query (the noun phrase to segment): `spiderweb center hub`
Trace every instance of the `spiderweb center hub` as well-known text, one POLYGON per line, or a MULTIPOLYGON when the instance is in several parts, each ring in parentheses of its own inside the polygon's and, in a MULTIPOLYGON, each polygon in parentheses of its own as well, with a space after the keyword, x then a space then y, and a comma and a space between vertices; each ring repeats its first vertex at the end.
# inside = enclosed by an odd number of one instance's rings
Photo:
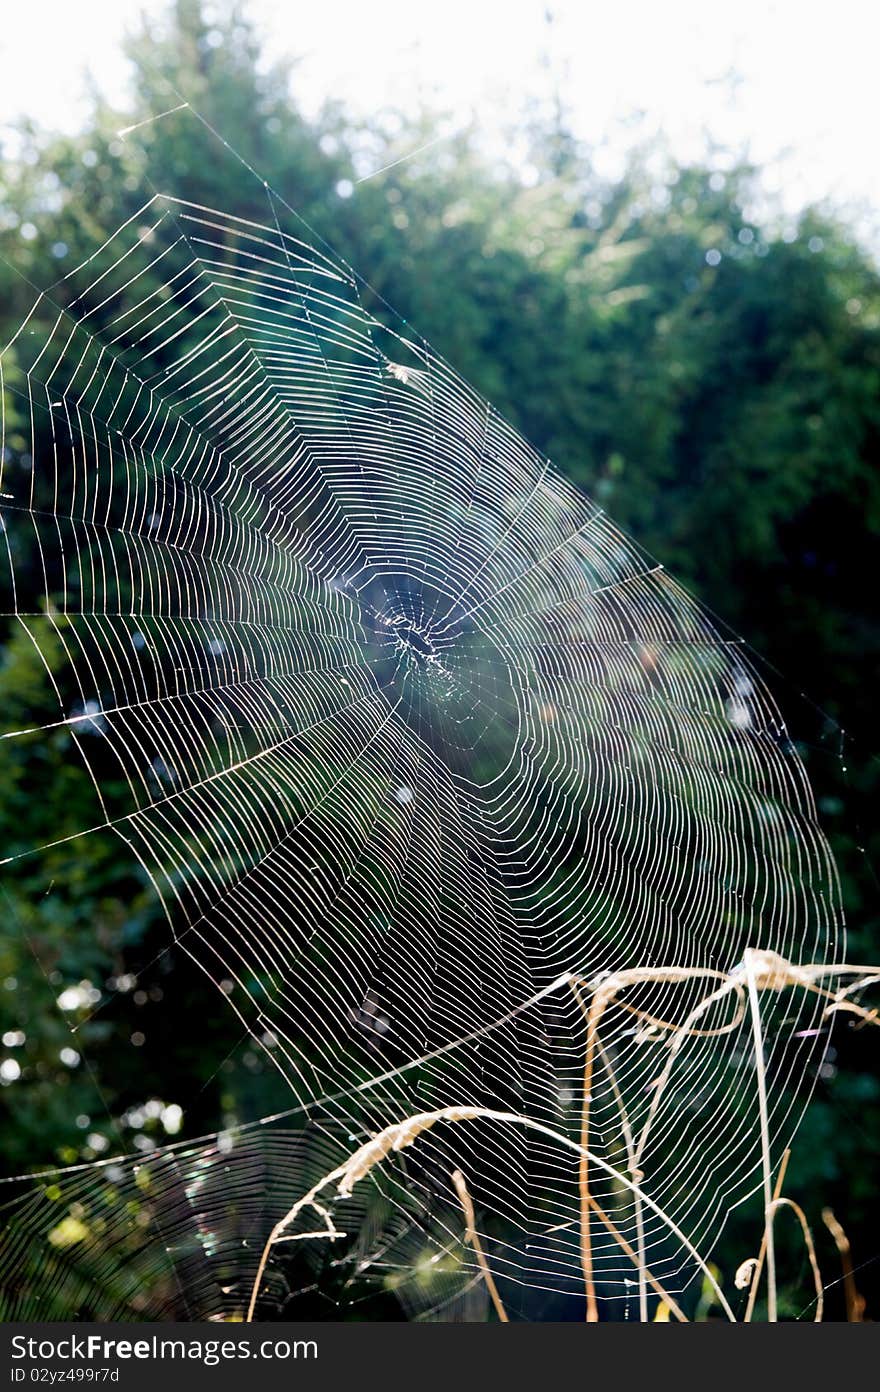
POLYGON ((408 657, 415 661, 427 662, 431 660, 437 660, 437 650, 430 635, 423 632, 408 620, 401 620, 394 628, 397 640, 408 657))
POLYGON ((384 575, 359 589, 366 643, 366 655, 375 679, 397 714, 451 771, 481 786, 493 781, 510 765, 520 732, 520 702, 509 662, 494 639, 455 598, 411 577, 384 575))

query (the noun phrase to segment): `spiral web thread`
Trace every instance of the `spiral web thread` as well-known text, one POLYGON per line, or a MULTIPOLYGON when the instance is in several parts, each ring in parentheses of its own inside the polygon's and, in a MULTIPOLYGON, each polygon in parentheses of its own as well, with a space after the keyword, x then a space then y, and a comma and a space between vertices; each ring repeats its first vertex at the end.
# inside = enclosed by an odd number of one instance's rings
MULTIPOLYGON (((730 972, 753 946, 801 963, 834 959, 840 918, 835 879, 802 767, 772 701, 737 642, 722 638, 692 598, 544 460, 419 337, 372 298, 344 263, 287 233, 157 194, 63 283, 63 307, 43 295, 0 360, 9 397, 32 423, 30 456, 3 451, 6 610, 44 659, 61 707, 44 736, 65 728, 92 778, 95 816, 82 834, 115 834, 153 882, 175 939, 218 984, 279 1071, 331 1162, 382 1127, 431 1108, 476 1104, 523 1115, 576 1139, 583 1100, 585 1012, 572 988, 546 989, 567 972, 589 982, 639 966, 730 972)), ((374 1180, 383 1202, 375 1271, 417 1293, 415 1252, 458 1250, 454 1298, 476 1279, 449 1176, 456 1166, 467 1176, 494 1269, 508 1290, 570 1291, 580 1283, 577 1166, 545 1137, 512 1126, 478 1123, 433 1131, 374 1180)), ((714 1241, 729 1211, 761 1182, 752 1025, 724 1001, 679 1051, 640 1165, 647 1194, 703 1249, 714 1241)), ((589 1104, 592 1147, 622 1169, 621 1108, 636 1131, 645 1123, 670 1036, 644 1019, 681 1023, 708 992, 707 981, 664 977, 639 985, 605 1012, 601 1037, 613 1070, 596 1067, 589 1104)), ((790 1138, 819 1049, 816 1000, 786 992, 767 1002, 763 1023, 772 1154, 790 1138)), ((606 1175, 595 1173, 591 1190, 633 1244, 638 1216, 646 1260, 676 1290, 694 1269, 667 1226, 606 1175)), ((626 1298, 633 1266, 601 1226, 592 1245, 602 1299, 626 1298)), ((172 1160, 155 1162, 154 1196, 180 1182, 172 1160)), ((290 1205, 299 1194, 294 1164, 272 1170, 290 1205)), ((363 1273, 373 1259, 359 1240, 349 1258, 363 1273)), ((43 1222, 37 1200, 23 1200, 26 1224, 43 1222)), ((80 1181, 95 1196, 105 1187, 104 1170, 80 1181)), ((10 865, 41 848, 10 846, 10 865)), ((3 735, 34 740, 34 726, 3 735)))

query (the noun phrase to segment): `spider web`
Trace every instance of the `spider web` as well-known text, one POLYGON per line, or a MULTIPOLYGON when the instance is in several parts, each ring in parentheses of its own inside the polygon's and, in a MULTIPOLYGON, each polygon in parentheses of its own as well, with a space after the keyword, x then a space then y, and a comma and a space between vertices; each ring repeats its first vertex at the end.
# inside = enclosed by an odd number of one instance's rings
MULTIPOLYGON (((292 1108, 334 1153, 413 1113, 460 1104, 516 1113, 576 1139, 582 1103, 586 1019, 566 974, 590 982, 637 967, 731 972, 750 947, 772 950, 794 963, 832 960, 841 920, 835 876, 801 763, 772 700, 737 640, 725 639, 695 602, 359 281, 344 261, 284 231, 157 194, 34 309, 0 359, 7 390, 31 421, 30 458, 2 456, 6 611, 43 658, 61 707, 56 723, 3 730, 11 741, 67 729, 92 779, 95 815, 81 834, 114 834, 150 877, 176 941, 218 985, 289 1087, 292 1108)), ((413 1272, 404 1229, 443 1252, 462 1232, 449 1171, 465 1172, 498 1275, 512 1288, 569 1291, 580 1282, 577 1167, 550 1141, 513 1125, 485 1123, 427 1134, 380 1179, 400 1272, 413 1272)), ((713 1008, 679 1053, 639 1164, 647 1194, 702 1250, 761 1179, 752 1025, 726 1002, 713 1008)), ((643 1021, 685 1022, 707 987, 659 975, 608 1008, 602 1036, 614 1073, 598 1068, 590 1095, 591 1145, 622 1169, 621 1114, 638 1130, 646 1122, 669 1036, 643 1021)), ((816 999, 785 993, 767 1004, 763 1021, 769 1128, 774 1157, 791 1137, 821 1047, 816 999)), ((667 1224, 603 1172, 591 1188, 621 1230, 674 1290, 695 1271, 667 1224)), ((634 1269, 605 1230, 596 1229, 593 1252, 602 1299, 625 1298, 634 1269)), ((275 1163, 261 1213, 298 1197, 297 1166, 275 1163)), ((175 1158, 150 1164, 170 1204, 183 1181, 175 1158)), ((26 1230, 44 1232, 41 1202, 23 1198, 26 1230)), ((457 1292, 475 1276, 473 1253, 459 1251, 457 1292)), ((46 848, 10 846, 9 864, 46 848)), ((81 1181, 97 1197, 104 1173, 81 1181)), ((254 1174, 250 1142, 239 1162, 254 1174)))

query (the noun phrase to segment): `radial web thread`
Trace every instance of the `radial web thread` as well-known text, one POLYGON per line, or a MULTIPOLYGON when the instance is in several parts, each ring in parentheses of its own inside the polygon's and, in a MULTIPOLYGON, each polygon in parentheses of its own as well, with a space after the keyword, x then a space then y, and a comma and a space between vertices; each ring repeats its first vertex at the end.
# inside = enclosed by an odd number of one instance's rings
MULTIPOLYGON (((631 986, 608 1005, 589 1097, 591 1146, 617 1168, 627 1170, 621 1115, 640 1134, 675 1023, 685 1021, 710 988, 687 971, 731 972, 751 946, 799 963, 835 960, 841 923, 835 876, 802 766, 769 694, 737 641, 726 639, 680 586, 571 485, 339 260, 286 232, 158 195, 35 308, 0 360, 9 396, 33 423, 31 459, 3 456, 4 610, 44 658, 61 706, 53 729, 66 728, 93 781, 95 832, 115 834, 160 895, 174 939, 217 982, 285 1081, 304 1132, 263 1130, 117 1165, 116 1190, 153 1184, 143 1261, 173 1272, 184 1227, 191 1273, 140 1297, 152 1311, 170 1308, 182 1284, 191 1316, 239 1313, 267 1229, 313 1180, 371 1134, 416 1112, 467 1104, 520 1114, 577 1140, 580 1131, 587 1024, 583 999, 568 985, 540 994, 567 972, 588 983, 639 967, 680 969, 631 986), (222 1186, 201 1206, 214 1164, 245 1197, 221 1215, 222 1186), (23 574, 40 576, 41 603, 20 603, 23 574)), ((388 1282, 422 1315, 417 1271, 425 1253, 450 1254, 448 1300, 463 1302, 479 1277, 449 1173, 466 1175, 495 1273, 507 1290, 581 1290, 577 1163, 543 1134, 478 1121, 431 1131, 375 1175, 332 1254, 338 1266, 388 1282)), ((679 1050, 638 1164, 645 1190, 701 1250, 712 1245, 730 1209, 761 1184, 752 1022, 730 996, 711 1007, 679 1050)), ((772 1155, 790 1139, 821 1046, 815 997, 772 991, 761 997, 772 1155)), ((695 1268, 662 1219, 599 1169, 591 1192, 661 1279, 680 1291, 695 1268)), ((15 1269, 24 1237, 41 1241, 61 1285, 75 1278, 45 1234, 59 1219, 36 1189, 14 1201, 3 1274, 15 1269)), ((599 1224, 591 1241, 601 1298, 627 1299, 634 1266, 599 1224)), ((106 1165, 66 1178, 90 1212, 109 1202, 106 1165)), ((126 1271, 106 1227, 94 1263, 126 1271)), ((10 846, 10 865, 41 848, 10 846)), ((34 740, 32 725, 3 735, 34 740)), ((132 1225, 118 1247, 130 1260, 132 1225)))

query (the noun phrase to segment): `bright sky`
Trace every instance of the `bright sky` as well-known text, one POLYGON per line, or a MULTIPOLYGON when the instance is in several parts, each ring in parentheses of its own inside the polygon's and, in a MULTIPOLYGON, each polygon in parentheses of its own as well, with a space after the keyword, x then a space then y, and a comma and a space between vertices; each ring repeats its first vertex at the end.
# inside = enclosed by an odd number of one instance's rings
MULTIPOLYGON (((880 50, 880 7, 871 0, 737 0, 726 7, 692 0, 598 0, 409 0, 248 0, 270 56, 297 55, 296 97, 308 111, 335 97, 361 115, 391 106, 416 109, 423 98, 448 109, 463 122, 475 111, 490 141, 528 98, 547 102, 555 83, 569 107, 575 132, 592 143, 605 142, 603 158, 610 173, 634 138, 632 112, 644 112, 639 137, 661 132, 679 157, 699 155, 708 137, 767 166, 769 186, 792 212, 807 201, 826 198, 867 212, 865 231, 880 215, 880 161, 878 157, 877 55, 880 50), (544 17, 548 7, 556 19, 550 31, 544 17)), ((142 12, 161 14, 165 0, 29 0, 6 8, 0 39, 0 124, 24 112, 42 123, 74 130, 83 117, 86 70, 110 97, 123 101, 127 74, 118 42, 142 12)))

